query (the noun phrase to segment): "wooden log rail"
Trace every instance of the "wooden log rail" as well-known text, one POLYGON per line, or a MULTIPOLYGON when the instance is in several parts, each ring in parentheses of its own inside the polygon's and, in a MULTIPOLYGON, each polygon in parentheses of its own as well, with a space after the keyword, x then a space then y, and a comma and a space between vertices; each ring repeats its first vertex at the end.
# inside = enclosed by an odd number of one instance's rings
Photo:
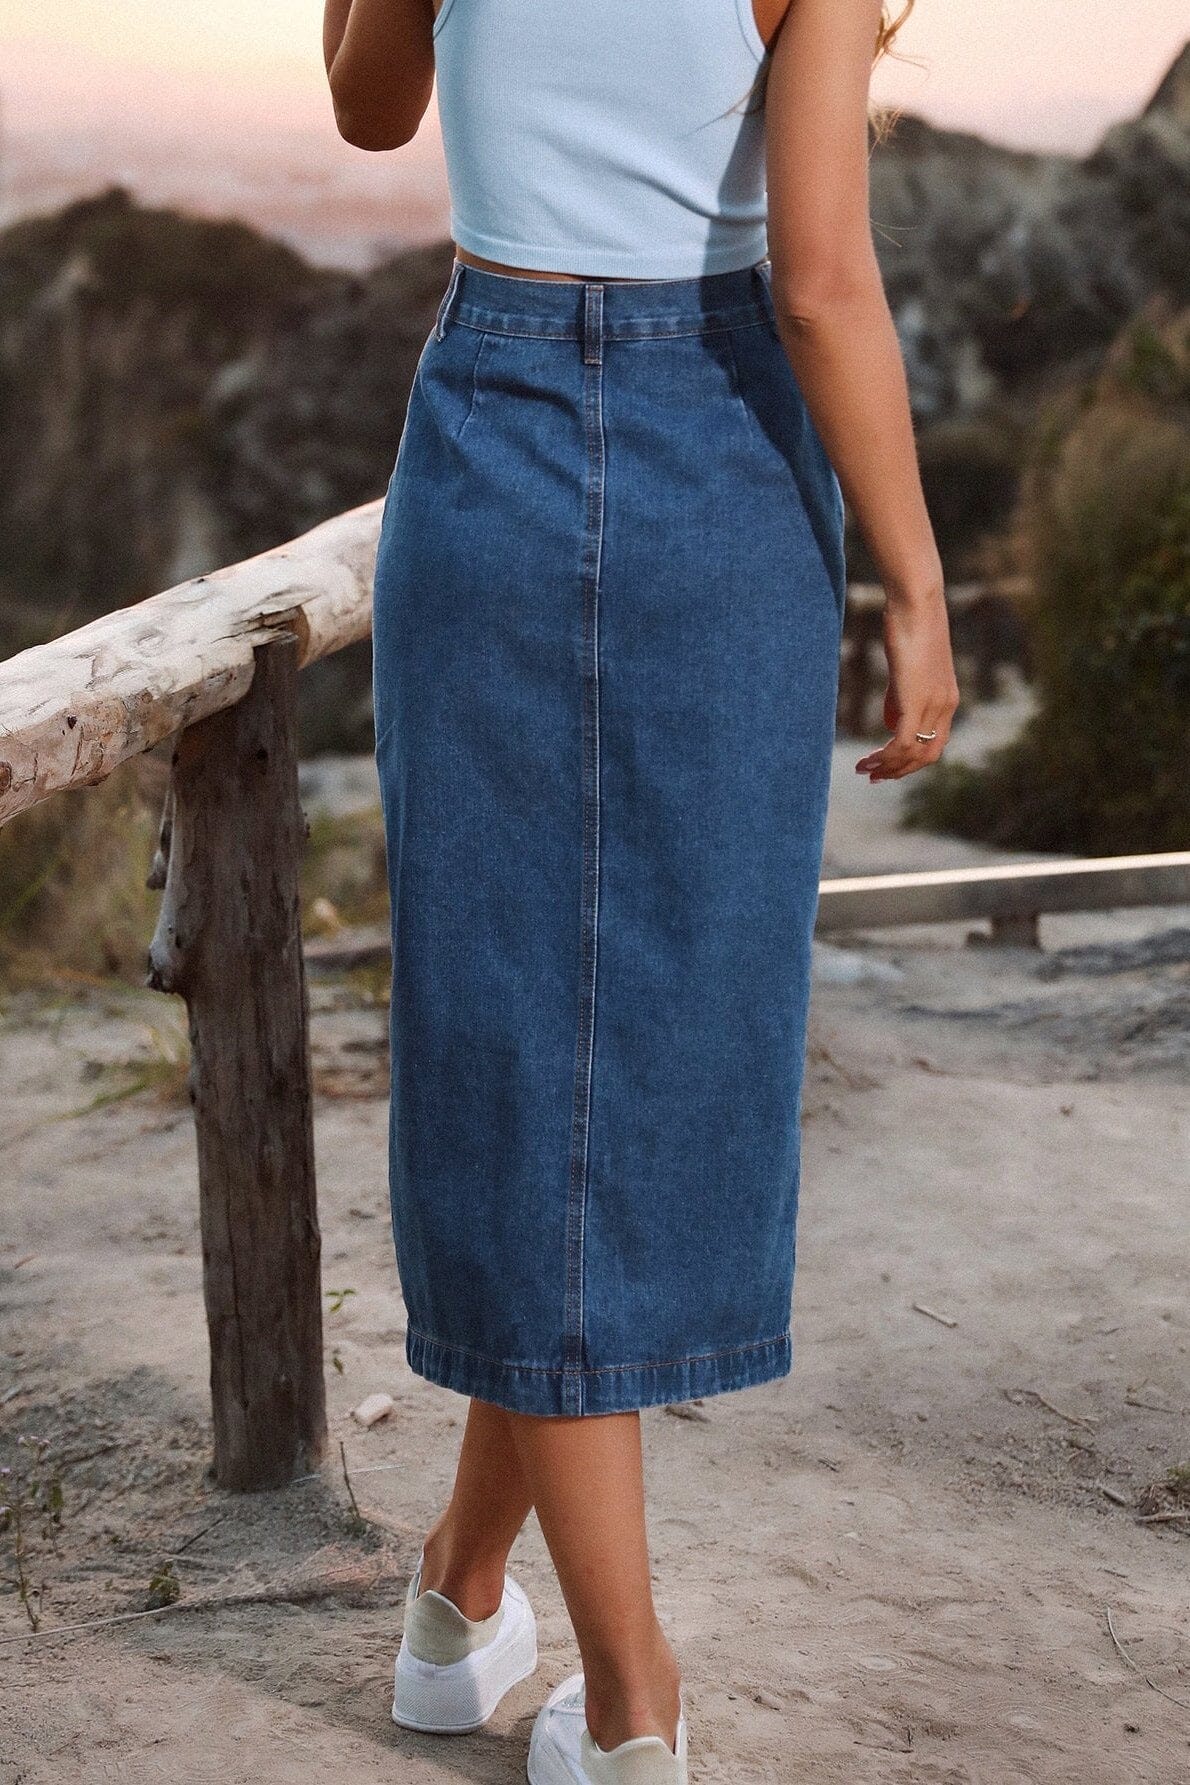
MULTIPOLYGON (((824 879, 820 885, 815 933, 823 936, 928 923, 990 920, 993 942, 1036 946, 1041 915, 1150 906, 1190 906, 1190 851, 1129 857, 1058 860, 975 868, 824 879)), ((389 956, 390 940, 387 926, 379 924, 347 929, 306 944, 306 965, 315 973, 340 972, 380 964, 389 956)))
POLYGON ((0 825, 58 790, 100 782, 120 764, 203 718, 234 705, 252 686, 255 646, 280 631, 297 637, 299 668, 370 635, 371 584, 381 507, 379 500, 338 516, 286 545, 207 576, 198 577, 0 663, 0 825))
POLYGON ((994 940, 1036 945, 1041 915, 1134 907, 1190 904, 1190 851, 1136 856, 1045 861, 976 868, 851 877, 824 881, 820 888, 816 930, 824 934, 916 924, 991 919, 994 940))

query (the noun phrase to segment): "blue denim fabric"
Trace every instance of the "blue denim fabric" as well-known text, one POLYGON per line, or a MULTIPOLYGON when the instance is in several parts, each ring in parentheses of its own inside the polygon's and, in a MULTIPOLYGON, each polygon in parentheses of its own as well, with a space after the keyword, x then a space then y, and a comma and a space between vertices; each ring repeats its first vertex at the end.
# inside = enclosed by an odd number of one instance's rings
POLYGON ((375 579, 374 696, 390 882, 393 952, 390 1190, 410 1366, 431 1381, 512 1409, 543 1415, 603 1414, 738 1389, 788 1373, 809 955, 823 843, 845 582, 841 492, 776 333, 767 268, 632 284, 515 279, 456 264, 418 370, 385 506, 375 579))

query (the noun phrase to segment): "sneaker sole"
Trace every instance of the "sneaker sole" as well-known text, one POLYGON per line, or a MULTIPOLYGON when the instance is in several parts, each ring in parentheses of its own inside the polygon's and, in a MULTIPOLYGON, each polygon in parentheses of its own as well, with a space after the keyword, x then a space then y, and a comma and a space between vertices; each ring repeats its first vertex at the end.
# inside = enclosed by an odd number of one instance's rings
POLYGON ((471 1733, 485 1725, 507 1693, 534 1672, 538 1663, 535 1620, 527 1601, 520 1593, 510 1594, 505 1623, 493 1643, 452 1664, 441 1666, 416 1659, 402 1642, 395 1666, 392 1720, 399 1726, 416 1732, 448 1735, 471 1733))

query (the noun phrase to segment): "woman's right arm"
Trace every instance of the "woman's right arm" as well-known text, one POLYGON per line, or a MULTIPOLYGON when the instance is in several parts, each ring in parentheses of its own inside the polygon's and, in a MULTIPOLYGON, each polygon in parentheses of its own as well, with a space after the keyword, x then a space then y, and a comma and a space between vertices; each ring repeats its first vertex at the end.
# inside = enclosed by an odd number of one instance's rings
POLYGON ((324 0, 323 50, 338 132, 356 147, 374 151, 401 147, 413 137, 430 102, 434 76, 433 32, 434 14, 433 0, 324 0))
POLYGON ((892 738, 856 766, 875 780, 900 778, 936 759, 947 739, 958 696, 951 653, 941 564, 922 490, 904 364, 875 254, 869 215, 868 128, 872 64, 881 0, 792 0, 773 46, 765 97, 772 290, 779 331, 811 414, 887 593, 884 628, 891 677, 884 713, 892 738), (914 734, 933 732, 937 740, 922 746, 914 734))

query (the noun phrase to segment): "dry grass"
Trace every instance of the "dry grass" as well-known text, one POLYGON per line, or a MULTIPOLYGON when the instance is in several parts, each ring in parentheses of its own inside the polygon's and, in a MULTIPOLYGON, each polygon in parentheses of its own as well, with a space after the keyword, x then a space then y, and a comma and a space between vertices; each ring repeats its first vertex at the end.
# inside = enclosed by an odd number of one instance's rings
POLYGON ((1190 1462, 1170 1467, 1163 1477, 1148 1486, 1140 1497, 1137 1508, 1143 1519, 1150 1521, 1190 1527, 1190 1462))
POLYGON ((131 760, 100 785, 57 795, 0 829, 0 990, 43 985, 82 989, 116 980, 143 984, 147 947, 160 897, 146 888, 167 772, 167 762, 153 754, 131 760))
POLYGON ((94 1076, 98 1088, 84 1103, 69 1112, 73 1116, 89 1114, 100 1108, 146 1092, 163 1104, 184 1104, 189 1096, 190 1041, 184 1014, 175 1016, 172 1009, 162 1022, 143 1024, 144 1044, 129 1059, 98 1064, 94 1076))
MULTIPOLYGON (((0 829, 0 995, 19 989, 82 991, 118 982, 143 985, 148 948, 161 896, 144 884, 155 846, 168 769, 166 755, 152 753, 131 760, 101 784, 55 796, 0 829)), ((302 916, 308 934, 326 933, 342 924, 383 922, 388 910, 382 823, 378 812, 312 820, 302 868, 302 916)), ((153 1082, 168 1079, 176 1066, 172 1041, 167 1040, 159 1064, 149 1069, 153 1082)))
POLYGON ((363 925, 384 922, 388 912, 388 890, 381 814, 378 810, 333 817, 322 815, 311 820, 302 869, 303 924, 308 933, 329 933, 341 925, 363 925))

